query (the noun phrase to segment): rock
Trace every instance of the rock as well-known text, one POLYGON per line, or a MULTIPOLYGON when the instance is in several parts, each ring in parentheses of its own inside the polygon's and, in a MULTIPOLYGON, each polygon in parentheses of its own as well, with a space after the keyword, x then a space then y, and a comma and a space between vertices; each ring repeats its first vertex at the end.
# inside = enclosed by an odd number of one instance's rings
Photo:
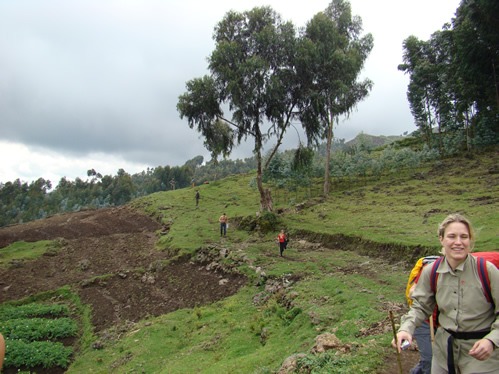
POLYGON ((321 319, 319 315, 316 312, 312 311, 308 313, 310 319, 312 324, 316 326, 320 324, 321 323, 321 319))
POLYGON ((144 274, 142 278, 142 282, 145 283, 150 284, 154 284, 156 280, 154 276, 151 274, 144 274))
POLYGON ((328 350, 335 349, 344 353, 349 352, 351 348, 349 345, 342 344, 340 340, 334 334, 330 333, 325 333, 316 337, 314 346, 311 350, 312 353, 322 353, 328 350))
POLYGON ((92 345, 92 348, 96 350, 100 350, 104 348, 104 346, 103 342, 99 341, 95 341, 92 345))
POLYGON ((306 357, 306 354, 302 353, 298 353, 300 354, 295 354, 286 358, 278 372, 278 374, 288 374, 295 373, 295 372, 297 368, 297 363, 299 359, 306 357))
POLYGON ((80 270, 85 271, 89 269, 91 264, 89 260, 88 259, 84 259, 80 261, 79 261, 77 265, 77 266, 80 270))

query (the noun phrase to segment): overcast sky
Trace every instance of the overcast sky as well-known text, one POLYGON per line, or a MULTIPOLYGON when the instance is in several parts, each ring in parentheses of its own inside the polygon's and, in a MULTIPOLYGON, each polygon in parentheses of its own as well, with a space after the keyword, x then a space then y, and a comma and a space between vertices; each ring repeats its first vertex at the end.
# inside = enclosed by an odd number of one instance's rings
MULTIPOLYGON (((257 6, 269 5, 286 20, 290 20, 298 27, 303 27, 314 15, 327 7, 329 0, 290 1, 286 0, 247 0, 241 1, 207 0, 0 0, 0 182, 12 181, 18 178, 27 183, 42 177, 56 185, 61 177, 86 179, 86 170, 93 168, 102 174, 114 175, 121 167, 131 174, 162 165, 179 166, 198 155, 209 156, 198 133, 189 128, 186 121, 180 119, 176 107, 178 96, 184 93, 186 81, 207 74, 207 58, 214 49, 212 38, 214 27, 229 10, 245 11, 257 6)), ((335 130, 335 136, 349 140, 362 131, 374 135, 398 135, 415 130, 406 97, 408 77, 396 69, 402 61, 402 41, 412 34, 425 41, 454 16, 460 0, 351 0, 353 14, 362 17, 364 33, 373 33, 375 44, 362 75, 375 83, 369 96, 347 120, 341 121, 335 130)), ((252 144, 235 149, 231 158, 251 157, 252 144)), ((287 149, 297 147, 297 135, 291 132, 285 144, 287 149)))

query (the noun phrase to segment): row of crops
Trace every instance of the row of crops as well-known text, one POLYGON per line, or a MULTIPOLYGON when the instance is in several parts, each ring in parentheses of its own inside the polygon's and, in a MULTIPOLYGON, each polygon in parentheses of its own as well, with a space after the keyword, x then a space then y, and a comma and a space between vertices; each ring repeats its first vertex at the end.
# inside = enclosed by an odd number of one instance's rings
POLYGON ((4 336, 6 343, 6 352, 4 364, 4 369, 13 368, 31 369, 36 367, 53 368, 58 367, 64 369, 68 367, 71 361, 73 353, 72 345, 79 335, 78 323, 72 318, 70 309, 67 304, 34 302, 29 304, 19 305, 0 305, 0 330, 4 336))

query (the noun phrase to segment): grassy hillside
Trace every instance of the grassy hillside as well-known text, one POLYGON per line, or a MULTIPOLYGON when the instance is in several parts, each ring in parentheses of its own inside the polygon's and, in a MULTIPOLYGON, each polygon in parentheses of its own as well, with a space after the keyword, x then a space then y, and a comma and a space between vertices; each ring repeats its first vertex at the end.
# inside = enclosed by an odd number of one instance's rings
POLYGON ((245 272, 251 279, 247 286, 236 295, 224 301, 193 310, 182 310, 145 322, 102 351, 91 351, 77 360, 69 372, 112 372, 181 373, 195 372, 214 373, 271 373, 276 371, 287 357, 297 353, 308 354, 299 362, 320 372, 351 373, 371 373, 382 368, 391 335, 387 322, 387 310, 392 310, 399 316, 404 305, 404 292, 408 261, 422 253, 436 253, 439 249, 436 233, 438 223, 450 212, 462 212, 471 218, 478 231, 477 250, 498 250, 499 194, 498 153, 494 152, 471 159, 461 158, 439 161, 422 169, 372 180, 351 180, 336 183, 334 191, 327 200, 316 198, 301 205, 288 205, 289 197, 280 191, 276 206, 281 212, 278 227, 285 227, 291 236, 290 248, 281 259, 274 241, 276 233, 248 232, 234 227, 244 217, 254 217, 258 209, 258 194, 252 186, 252 175, 236 176, 199 187, 201 196, 200 207, 195 207, 194 188, 160 193, 134 202, 134 206, 160 218, 169 230, 158 242, 158 249, 191 255, 208 246, 229 249, 229 261, 242 261, 239 270, 245 272), (311 355, 315 337, 324 332, 334 333, 341 343, 333 354, 311 355), (217 220, 224 211, 231 221, 227 239, 220 239, 217 220), (265 276, 258 275, 257 267, 265 271, 265 276), (378 331, 373 326, 385 326, 378 331))
POLYGON ((274 189, 275 209, 278 213, 273 231, 243 229, 256 222, 263 228, 273 217, 254 222, 260 205, 252 175, 235 176, 197 187, 201 195, 200 205, 196 208, 194 188, 157 193, 132 202, 133 207, 159 219, 162 223, 157 246, 159 251, 168 251, 173 257, 188 256, 194 259, 202 252, 228 269, 248 275, 248 284, 232 297, 206 306, 181 310, 155 318, 150 318, 130 327, 119 326, 102 337, 102 349, 89 348, 80 354, 67 372, 74 373, 276 373, 288 356, 302 354, 297 365, 317 373, 384 373, 385 358, 394 351, 388 346, 392 335, 387 313, 392 310, 398 318, 403 311, 405 285, 409 264, 420 255, 437 252, 439 248, 436 232, 438 223, 450 212, 463 212, 473 221, 478 233, 476 249, 482 251, 499 250, 497 227, 499 220, 499 152, 492 152, 472 158, 456 158, 436 162, 423 168, 393 175, 335 181, 331 196, 325 200, 319 196, 320 181, 313 190, 311 199, 302 199, 310 190, 290 194, 274 189), (327 333, 335 334, 336 348, 325 353, 313 353, 316 336, 327 333), (280 227, 289 232, 291 240, 284 257, 279 257, 275 238, 280 227), (229 217, 228 237, 220 239, 218 217, 225 212, 229 217))

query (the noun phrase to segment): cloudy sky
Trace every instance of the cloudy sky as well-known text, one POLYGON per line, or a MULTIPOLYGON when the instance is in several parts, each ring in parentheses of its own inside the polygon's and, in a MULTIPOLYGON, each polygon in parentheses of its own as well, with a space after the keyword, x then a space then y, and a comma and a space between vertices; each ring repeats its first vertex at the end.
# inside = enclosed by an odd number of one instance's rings
MULTIPOLYGON (((180 119, 176 107, 178 96, 185 92, 186 81, 207 74, 207 58, 215 47, 212 38, 214 27, 229 10, 244 11, 257 6, 269 5, 286 20, 290 20, 298 27, 303 27, 314 15, 327 7, 329 0, 290 1, 286 0, 168 0, 0 0, 0 183, 17 179, 29 182, 42 177, 57 184, 61 177, 86 179, 86 170, 93 168, 102 174, 115 175, 120 167, 133 174, 160 165, 178 166, 198 155, 209 156, 199 135, 180 119)), ((402 61, 402 41, 410 35, 426 40, 454 16, 460 0, 350 0, 353 13, 363 19, 364 33, 371 32, 374 37, 374 48, 361 75, 374 81, 374 87, 369 96, 348 119, 341 120, 335 131, 337 137, 349 140, 361 132, 374 135, 398 135, 415 129, 406 99, 407 77, 396 68, 402 61)), ((251 157, 251 144, 235 149, 231 158, 251 157)), ((297 136, 295 131, 286 141, 286 148, 296 147, 297 136)))

